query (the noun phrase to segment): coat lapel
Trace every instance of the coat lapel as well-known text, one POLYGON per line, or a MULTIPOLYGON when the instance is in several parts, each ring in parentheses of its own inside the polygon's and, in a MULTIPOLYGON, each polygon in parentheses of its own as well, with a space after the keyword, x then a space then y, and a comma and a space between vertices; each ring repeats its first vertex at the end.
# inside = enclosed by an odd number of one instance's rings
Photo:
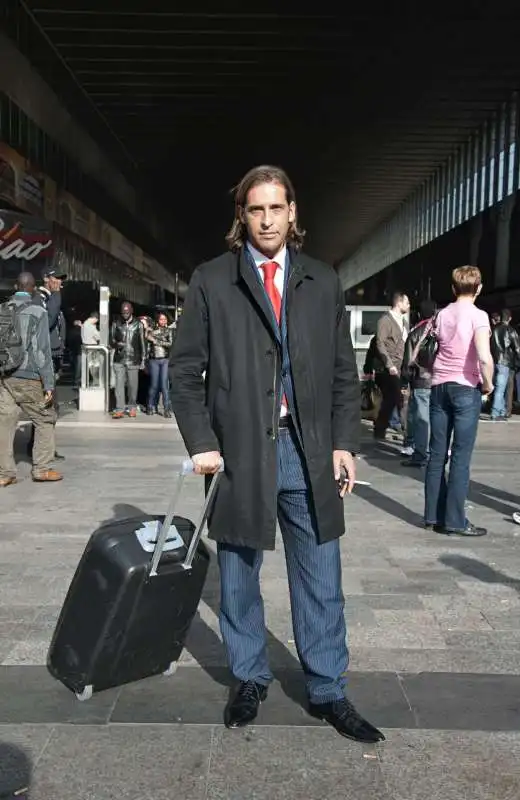
POLYGON ((294 294, 305 280, 313 280, 313 276, 309 271, 305 262, 305 258, 300 254, 291 249, 290 252, 290 271, 286 291, 286 313, 289 314, 290 309, 294 294))

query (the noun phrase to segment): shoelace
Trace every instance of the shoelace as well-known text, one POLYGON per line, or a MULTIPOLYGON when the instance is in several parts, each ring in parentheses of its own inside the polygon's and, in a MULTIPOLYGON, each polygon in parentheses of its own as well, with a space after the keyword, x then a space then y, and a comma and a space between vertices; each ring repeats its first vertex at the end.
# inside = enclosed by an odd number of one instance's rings
POLYGON ((248 700, 257 700, 259 697, 259 691, 254 681, 246 681, 241 687, 238 693, 241 698, 248 700))

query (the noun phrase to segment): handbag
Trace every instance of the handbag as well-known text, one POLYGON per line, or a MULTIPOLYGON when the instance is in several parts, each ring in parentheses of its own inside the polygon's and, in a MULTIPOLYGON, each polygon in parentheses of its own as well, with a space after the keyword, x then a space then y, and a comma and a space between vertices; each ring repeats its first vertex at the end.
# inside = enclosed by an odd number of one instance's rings
POLYGON ((439 342, 435 330, 437 314, 425 326, 424 332, 415 346, 410 359, 410 364, 415 365, 431 373, 439 348, 439 342))
POLYGON ((374 380, 369 379, 362 382, 361 387, 361 408, 362 412, 369 413, 379 410, 379 407, 381 403, 381 392, 374 380))

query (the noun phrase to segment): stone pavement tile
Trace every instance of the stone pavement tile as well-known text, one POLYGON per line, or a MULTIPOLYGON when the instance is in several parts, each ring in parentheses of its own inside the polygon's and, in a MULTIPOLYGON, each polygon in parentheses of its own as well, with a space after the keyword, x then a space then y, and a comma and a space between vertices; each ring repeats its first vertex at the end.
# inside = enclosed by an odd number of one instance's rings
POLYGON ((368 608, 373 609, 402 610, 424 610, 422 599, 411 594, 390 594, 372 595, 364 594, 360 596, 352 595, 346 595, 347 618, 349 603, 359 603, 368 608))
POLYGON ((31 800, 119 800, 169 800, 173 797, 189 800, 203 800, 206 796, 211 740, 211 729, 206 727, 168 726, 153 727, 135 726, 80 726, 57 727, 37 767, 31 800))
POLYGON ((448 647, 465 647, 484 650, 489 648, 499 650, 504 650, 517 653, 520 649, 520 631, 514 630, 500 631, 490 630, 492 631, 467 632, 459 631, 445 632, 445 639, 448 647))
POLYGON ((432 612, 441 630, 446 631, 490 631, 492 627, 483 611, 476 607, 468 606, 466 598, 458 596, 451 597, 441 596, 434 597, 423 597, 422 600, 425 608, 432 612))
POLYGON ((426 577, 420 581, 413 581, 409 580, 405 577, 400 581, 396 581, 386 580, 382 577, 380 581, 362 580, 363 589, 364 593, 377 595, 395 593, 400 594, 409 593, 418 595, 437 594, 458 594, 462 593, 462 588, 458 585, 456 581, 447 578, 441 582, 437 580, 430 580, 426 577))
MULTIPOLYGON (((111 722, 133 724, 142 723, 157 724, 172 723, 221 725, 225 706, 228 700, 231 681, 229 673, 226 669, 205 669, 181 666, 172 677, 158 677, 123 687, 111 717, 111 722)), ((348 673, 347 693, 361 712, 378 720, 378 724, 389 727, 410 727, 415 723, 398 679, 395 673, 348 673)), ((268 699, 261 707, 257 722, 258 726, 314 726, 323 724, 308 715, 304 677, 300 669, 274 669, 275 680, 269 689, 268 699)))
POLYGON ((486 620, 491 628, 497 631, 520 631, 520 614, 518 609, 506 611, 488 611, 486 608, 485 615, 486 620))
POLYGON ((520 738, 519 734, 485 733, 464 731, 460 733, 421 731, 402 731, 391 735, 379 751, 382 774, 392 798, 399 800, 493 800, 516 800, 520 795, 520 738))
POLYGON ((374 646, 352 648, 350 666, 352 670, 363 672, 390 670, 415 674, 423 672, 488 673, 520 675, 520 656, 518 651, 492 648, 482 649, 470 649, 466 647, 439 649, 423 649, 402 648, 394 649, 374 646))
POLYGON ((63 602, 72 576, 68 573, 57 577, 48 576, 44 577, 34 576, 27 580, 16 579, 13 575, 0 583, 0 605, 23 605, 31 607, 38 605, 58 605, 63 602))
POLYGON ((43 666, 0 666, 0 722, 11 724, 48 724, 52 723, 99 724, 106 723, 117 698, 119 690, 111 690, 95 695, 89 702, 79 702, 73 693, 54 680, 43 666))
POLYGON ((379 764, 374 749, 342 739, 331 730, 311 728, 304 729, 278 728, 267 729, 255 727, 240 731, 214 730, 207 800, 314 800, 359 800, 363 798, 378 800, 392 800, 383 783, 379 764))
POLYGON ((433 649, 446 647, 445 640, 433 614, 426 611, 408 610, 374 610, 377 625, 371 628, 367 627, 363 628, 356 627, 350 628, 348 637, 351 648, 366 647, 374 646, 380 648, 423 648, 433 649))
POLYGON ((520 676, 471 674, 460 675, 445 673, 425 673, 417 675, 401 675, 403 688, 413 710, 419 728, 426 728, 460 730, 520 731, 520 676))
POLYGON ((47 640, 37 639, 25 639, 22 641, 14 641, 3 657, 1 663, 2 666, 36 666, 45 665, 50 641, 50 636, 47 640))

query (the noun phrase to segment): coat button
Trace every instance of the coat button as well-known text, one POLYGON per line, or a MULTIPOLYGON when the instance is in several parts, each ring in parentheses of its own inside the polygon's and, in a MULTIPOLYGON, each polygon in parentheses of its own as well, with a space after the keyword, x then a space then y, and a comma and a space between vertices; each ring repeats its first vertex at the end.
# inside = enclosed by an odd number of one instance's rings
POLYGON ((270 438, 273 436, 274 432, 273 428, 268 428, 266 431, 267 436, 270 438))
POLYGON ((267 396, 272 398, 274 395, 275 394, 273 389, 269 389, 267 392, 267 396))
POLYGON ((273 349, 268 349, 265 354, 267 358, 268 357, 272 357, 274 354, 274 353, 273 349))

